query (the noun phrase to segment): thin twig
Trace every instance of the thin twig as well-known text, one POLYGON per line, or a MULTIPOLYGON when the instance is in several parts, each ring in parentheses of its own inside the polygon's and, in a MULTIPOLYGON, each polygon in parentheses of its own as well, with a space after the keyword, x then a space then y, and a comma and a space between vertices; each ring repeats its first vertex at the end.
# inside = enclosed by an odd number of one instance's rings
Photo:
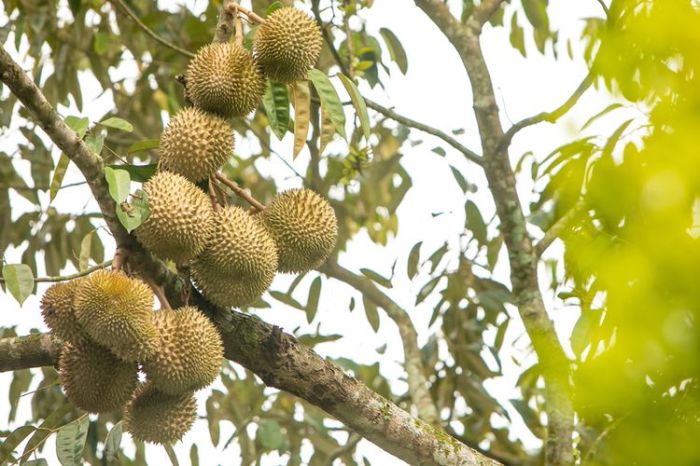
POLYGON ((351 452, 362 439, 362 436, 355 433, 351 433, 346 444, 341 446, 328 457, 327 464, 329 466, 333 466, 334 461, 342 456, 351 452))
POLYGON ((247 16, 249 20, 258 24, 262 24, 265 22, 264 19, 252 11, 245 8, 238 4, 234 3, 226 7, 228 9, 235 13, 236 10, 241 13, 247 16))
POLYGON ((609 9, 607 5, 605 4, 603 0, 597 0, 600 5, 604 11, 607 18, 608 15, 609 17, 609 9))
MULTIPOLYGON (((62 276, 54 276, 38 277, 34 279, 34 282, 39 283, 51 283, 56 282, 67 281, 82 277, 87 275, 97 270, 103 269, 109 267, 112 263, 112 259, 95 265, 88 268, 83 271, 68 275, 62 276)), ((5 282, 4 278, 0 277, 0 282, 5 282)))
POLYGON ((220 211, 221 207, 218 201, 217 196, 215 189, 215 180, 214 176, 210 176, 208 184, 208 188, 209 196, 211 201, 212 207, 215 211, 220 211))
POLYGON ((243 46, 244 36, 243 25, 239 13, 240 9, 240 5, 234 3, 234 10, 235 20, 234 24, 235 32, 235 38, 236 44, 242 47, 243 46))
POLYGON ((134 12, 125 4, 123 0, 108 0, 112 3, 123 10, 138 26, 141 29, 150 37, 163 45, 179 53, 190 58, 194 57, 195 54, 176 45, 164 39, 158 35, 142 22, 134 12))
POLYGON ((232 190, 235 194, 243 199, 247 202, 258 211, 263 211, 266 206, 258 201, 236 183, 220 173, 218 173, 214 176, 232 190))
POLYGON ((568 212, 567 212, 561 217, 546 231, 544 236, 535 246, 535 253, 539 258, 546 250, 546 249, 570 227, 572 222, 576 217, 585 207, 585 202, 583 198, 580 198, 568 212))
POLYGON ((450 145, 461 153, 469 160, 479 165, 483 165, 482 157, 477 154, 460 143, 456 139, 437 129, 411 119, 403 116, 369 99, 365 99, 366 106, 400 123, 427 133, 432 135, 442 140, 450 145))
POLYGON ((589 73, 565 102, 553 111, 540 113, 522 120, 510 127, 503 136, 497 148, 497 152, 499 153, 507 149, 516 133, 525 128, 539 123, 545 121, 553 123, 565 114, 576 104, 578 100, 593 82, 593 75, 589 73))
POLYGON ((150 287, 157 298, 161 306, 161 309, 172 309, 172 308, 167 298, 163 287, 155 284, 152 280, 148 279, 150 280, 145 280, 150 287))

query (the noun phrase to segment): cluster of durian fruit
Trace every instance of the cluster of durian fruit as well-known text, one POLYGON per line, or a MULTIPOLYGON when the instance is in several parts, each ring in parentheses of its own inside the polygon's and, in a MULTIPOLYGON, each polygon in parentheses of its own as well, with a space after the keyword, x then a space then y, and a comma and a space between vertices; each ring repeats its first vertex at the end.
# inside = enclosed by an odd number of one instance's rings
POLYGON ((165 444, 179 440, 191 427, 196 417, 194 392, 211 384, 218 375, 223 358, 223 347, 221 337, 212 322, 195 307, 184 307, 176 310, 164 309, 153 312, 153 294, 148 285, 119 271, 100 270, 85 277, 55 284, 42 297, 41 307, 44 320, 55 335, 64 341, 58 363, 60 379, 67 397, 77 407, 91 413, 100 413, 124 410, 125 426, 134 438, 144 441, 165 444), (146 382, 139 382, 139 367, 146 375, 146 382))
MULTIPOLYGON (((194 106, 179 110, 161 136, 158 170, 143 186, 150 213, 134 233, 139 242, 154 255, 187 270, 194 283, 208 301, 222 307, 243 307, 257 300, 270 285, 276 272, 301 274, 322 264, 333 249, 337 238, 337 219, 327 200, 309 189, 295 189, 279 194, 261 211, 249 211, 235 205, 216 208, 199 183, 211 179, 232 155, 234 140, 227 118, 246 115, 257 107, 263 93, 265 76, 285 83, 304 78, 319 56, 321 45, 320 31, 314 22, 303 12, 287 7, 274 11, 256 31, 253 56, 237 43, 215 43, 202 48, 187 68, 187 94, 194 106)), ((94 413, 123 410, 126 429, 138 440, 163 444, 178 441, 191 428, 196 416, 194 392, 211 384, 218 374, 223 357, 222 339, 211 321, 194 307, 153 311, 153 293, 147 284, 118 270, 101 270, 84 277, 51 286, 42 298, 42 314, 48 327, 65 342, 59 360, 59 374, 67 396, 79 408, 94 413), (139 382, 139 370, 145 374, 145 382, 139 382)))

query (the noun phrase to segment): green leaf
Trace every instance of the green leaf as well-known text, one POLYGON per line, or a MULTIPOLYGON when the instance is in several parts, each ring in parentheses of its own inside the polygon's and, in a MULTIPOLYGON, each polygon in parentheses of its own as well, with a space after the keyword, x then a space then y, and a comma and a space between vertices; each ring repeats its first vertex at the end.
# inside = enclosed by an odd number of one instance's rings
POLYGON ((586 129, 599 118, 612 111, 623 106, 621 103, 613 103, 587 120, 581 128, 580 131, 584 131, 586 129))
POLYGON ((277 10, 283 7, 284 6, 282 2, 278 0, 269 5, 265 12, 265 16, 268 16, 277 10))
POLYGON ((541 0, 522 0, 522 5, 526 16, 531 24, 535 29, 548 28, 549 23, 546 10, 546 4, 541 0))
POLYGON ((368 278, 382 286, 388 288, 392 288, 393 286, 390 279, 389 279, 370 269, 367 268, 363 268, 359 271, 368 278))
POLYGON ((8 417, 8 421, 12 422, 15 418, 19 401, 21 396, 30 386, 33 376, 32 372, 28 369, 21 369, 19 370, 15 370, 13 374, 12 381, 10 384, 9 393, 10 411, 8 417))
POLYGON ((21 426, 16 429, 6 437, 0 446, 0 464, 5 464, 6 461, 10 459, 14 450, 21 444, 24 439, 36 430, 36 427, 29 425, 21 426))
POLYGON ((90 150, 96 155, 100 155, 103 147, 105 138, 103 134, 94 134, 92 133, 87 135, 85 139, 85 143, 90 150))
POLYGON ((129 173, 131 181, 143 183, 147 181, 154 175, 157 170, 157 164, 137 165, 109 165, 107 166, 116 169, 125 170, 129 173))
POLYGON ((171 462, 172 466, 179 466, 178 460, 176 455, 171 445, 169 444, 164 444, 163 447, 171 462))
POLYGON ((450 170, 451 168, 452 173, 463 193, 465 193, 469 191, 471 191, 471 187, 470 183, 468 183, 462 174, 454 167, 450 165, 450 170))
POLYGON ((98 123, 103 126, 123 131, 128 132, 132 132, 134 128, 132 124, 125 120, 117 117, 110 117, 98 123))
POLYGON ((198 450, 197 445, 193 443, 190 449, 190 462, 191 466, 199 466, 199 461, 198 450))
POLYGON ((423 241, 418 241, 412 248, 408 256, 407 263, 407 274, 409 279, 413 279, 416 274, 418 270, 418 265, 420 257, 420 249, 423 241))
POLYGON ((67 116, 64 120, 67 125, 74 131, 75 131, 80 139, 82 139, 86 132, 89 125, 89 119, 85 117, 82 118, 74 116, 67 116))
POLYGON ((15 298, 21 306, 28 296, 31 295, 34 288, 34 277, 31 269, 28 265, 22 264, 10 264, 3 267, 3 277, 5 280, 5 285, 14 298, 15 298))
POLYGON ((256 439, 264 449, 271 450, 284 450, 287 446, 286 436, 282 431, 280 424, 275 420, 265 419, 259 422, 256 434, 256 439))
POLYGON ((110 196, 118 203, 124 202, 128 197, 130 189, 130 176, 127 170, 119 169, 115 169, 111 167, 105 167, 105 178, 108 184, 110 196))
POLYGON ((275 82, 268 79, 265 93, 262 100, 269 123, 271 129, 278 139, 282 139, 288 130, 290 121, 289 98, 287 86, 281 83, 275 82))
POLYGON ((432 292, 435 288, 439 282, 442 276, 438 276, 433 278, 424 285, 419 291, 416 298, 415 305, 417 305, 424 301, 432 292))
POLYGON ((320 276, 315 278, 310 287, 308 300, 306 308, 307 321, 310 323, 312 322, 316 314, 318 307, 322 282, 320 276))
POLYGON ((380 320, 377 307, 373 302, 363 295, 363 304, 365 311, 366 317, 375 333, 378 331, 380 320))
POLYGON ((121 443, 123 431, 123 421, 118 421, 109 432, 105 440, 104 455, 105 458, 108 463, 113 462, 119 462, 119 454, 121 447, 121 443))
POLYGON ((129 233, 140 226, 150 214, 150 209, 148 203, 147 193, 142 190, 137 190, 134 196, 134 201, 130 204, 126 202, 123 202, 118 205, 116 209, 116 213, 118 218, 122 224, 129 233))
POLYGON ((310 121, 310 93, 309 86, 307 81, 297 81, 292 84, 292 90, 295 114, 294 124, 294 136, 293 159, 296 158, 306 143, 310 121))
POLYGON ((385 42, 391 58, 397 65, 402 73, 402 74, 406 74, 408 65, 406 53, 401 43, 394 33, 389 28, 381 28, 379 32, 385 42))
POLYGON ((336 132, 335 126, 330 117, 325 109, 321 108, 320 113, 321 126, 319 146, 319 154, 323 154, 324 151, 327 146, 332 140, 336 132))
POLYGON ((291 296, 286 294, 279 291, 273 290, 268 292, 273 298, 283 303, 300 310, 306 311, 306 308, 303 306, 291 296))
POLYGON ((59 190, 68 167, 70 160, 64 153, 61 153, 59 160, 54 171, 50 185, 50 202, 53 201, 59 190))
POLYGON ((371 128, 370 127, 369 117, 366 103, 355 84, 350 78, 341 73, 338 75, 341 81, 349 95, 359 119, 365 140, 369 141, 371 128))
POLYGON ((475 203, 470 200, 466 202, 466 220, 468 228, 471 230, 474 236, 481 245, 487 244, 487 228, 479 210, 475 203))
POLYGON ((330 80, 324 73, 317 69, 313 69, 308 72, 309 77, 315 88, 320 98, 322 107, 327 111, 329 116, 336 127, 337 132, 346 140, 345 125, 345 116, 342 104, 335 89, 330 80))
POLYGON ((64 466, 82 466, 82 453, 85 447, 89 424, 89 417, 86 415, 81 418, 62 427, 58 432, 56 440, 56 452, 60 463, 64 466))
POLYGON ((81 242, 79 257, 79 271, 85 271, 88 267, 91 254, 92 246, 92 240, 95 230, 92 230, 84 236, 81 242))
POLYGON ((441 147, 437 146, 431 149, 432 151, 433 152, 443 157, 446 156, 446 151, 441 147))
POLYGON ((512 46, 520 52, 523 57, 526 57, 526 53, 524 37, 524 32, 521 26, 518 25, 517 20, 517 15, 513 14, 511 21, 511 25, 510 40, 512 46))
POLYGON ((126 150, 129 155, 137 152, 154 149, 158 149, 160 143, 159 139, 149 139, 140 141, 133 144, 126 150))
POLYGON ((593 327, 593 315, 597 315, 592 312, 582 309, 581 315, 574 326, 570 339, 573 352, 579 357, 591 342, 591 335, 593 327))

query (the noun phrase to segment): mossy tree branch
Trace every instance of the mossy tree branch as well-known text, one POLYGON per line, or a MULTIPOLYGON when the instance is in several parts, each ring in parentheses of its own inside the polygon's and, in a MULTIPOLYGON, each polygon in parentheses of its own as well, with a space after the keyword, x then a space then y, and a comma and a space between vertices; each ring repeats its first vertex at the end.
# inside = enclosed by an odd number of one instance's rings
POLYGON ((508 251, 511 273, 512 290, 523 322, 539 360, 544 375, 548 434, 545 445, 546 465, 551 466, 561 466, 573 464, 573 433, 574 413, 569 391, 569 362, 558 339, 553 323, 547 314, 539 287, 537 273, 538 259, 532 240, 527 231, 527 224, 516 188, 516 179, 505 147, 500 144, 504 136, 490 74, 486 64, 480 42, 481 29, 490 16, 484 5, 495 5, 500 2, 482 2, 480 9, 484 9, 484 13, 472 15, 464 25, 450 12, 448 5, 440 0, 414 0, 416 5, 430 18, 446 37, 458 53, 471 84, 473 98, 472 102, 479 130, 483 153, 484 169, 500 222, 500 228, 508 251))

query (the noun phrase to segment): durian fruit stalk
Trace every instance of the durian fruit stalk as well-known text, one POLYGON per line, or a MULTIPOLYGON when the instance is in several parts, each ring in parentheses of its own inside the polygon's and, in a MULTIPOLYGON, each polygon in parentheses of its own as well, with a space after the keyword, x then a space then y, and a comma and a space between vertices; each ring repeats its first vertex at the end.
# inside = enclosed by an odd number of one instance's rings
POLYGON ((265 228, 243 209, 237 206, 229 206, 215 213, 211 238, 206 249, 192 264, 192 275, 196 283, 211 302, 223 307, 235 306, 239 307, 249 304, 259 297, 270 285, 277 269, 277 252, 274 242, 265 228))
POLYGON ((78 344, 73 344, 66 342, 62 348, 59 360, 59 375, 68 399, 79 408, 92 413, 100 413, 119 410, 129 401, 138 383, 138 368, 136 362, 126 362, 118 359, 108 350, 94 343, 83 342, 78 344))
POLYGON ((196 418, 196 400, 191 392, 178 395, 169 395, 160 391, 151 383, 147 383, 138 387, 134 396, 127 406, 124 415, 126 429, 136 440, 160 444, 170 444, 179 441, 191 428, 196 418))
POLYGON ((213 382, 219 373, 223 359, 223 347, 220 335, 210 320, 194 307, 186 307, 176 310, 162 310, 155 313, 153 320, 159 335, 159 347, 152 357, 143 361, 143 367, 150 381, 162 392, 175 395, 204 388, 213 382))
POLYGON ((257 30, 253 41, 254 57, 267 76, 276 81, 287 83, 306 78, 308 71, 315 65, 320 53, 323 41, 320 29, 314 20, 305 13, 292 7, 284 7, 273 12, 257 30))
POLYGON ((211 225, 213 212, 210 200, 206 194, 183 176, 165 171, 156 174, 144 184, 143 190, 146 191, 150 213, 146 219, 135 231, 136 236, 144 247, 163 259, 169 259, 178 264, 183 264, 195 258, 204 249, 211 225))
POLYGON ((78 343, 89 340, 89 338, 77 319, 74 312, 74 305, 75 295, 80 283, 80 279, 57 283, 48 288, 41 300, 41 311, 44 321, 54 335, 63 340, 74 343, 78 343))
POLYGON ((300 273, 316 268, 324 262, 335 246, 338 232, 337 219, 333 210, 328 201, 315 192, 308 189, 292 189, 276 196, 260 215, 261 219, 277 246, 278 260, 278 268, 279 272, 300 273))
POLYGON ((257 108, 265 89, 265 81, 262 72, 248 51, 241 46, 234 43, 212 43, 199 50, 188 66, 186 74, 187 90, 188 96, 193 104, 207 111, 218 114, 226 118, 234 116, 245 116, 257 108))
POLYGON ((194 183, 206 179, 224 165, 232 154, 234 146, 234 136, 231 128, 225 119, 195 107, 190 107, 179 111, 172 119, 161 135, 159 150, 160 157, 158 164, 158 169, 180 174, 194 183))
POLYGON ((99 344, 106 347, 122 360, 129 361, 139 361, 151 356, 157 348, 158 334, 152 322, 153 295, 149 287, 142 281, 131 278, 120 272, 105 270, 99 270, 84 278, 76 294, 75 313, 79 322, 91 338, 99 344))

